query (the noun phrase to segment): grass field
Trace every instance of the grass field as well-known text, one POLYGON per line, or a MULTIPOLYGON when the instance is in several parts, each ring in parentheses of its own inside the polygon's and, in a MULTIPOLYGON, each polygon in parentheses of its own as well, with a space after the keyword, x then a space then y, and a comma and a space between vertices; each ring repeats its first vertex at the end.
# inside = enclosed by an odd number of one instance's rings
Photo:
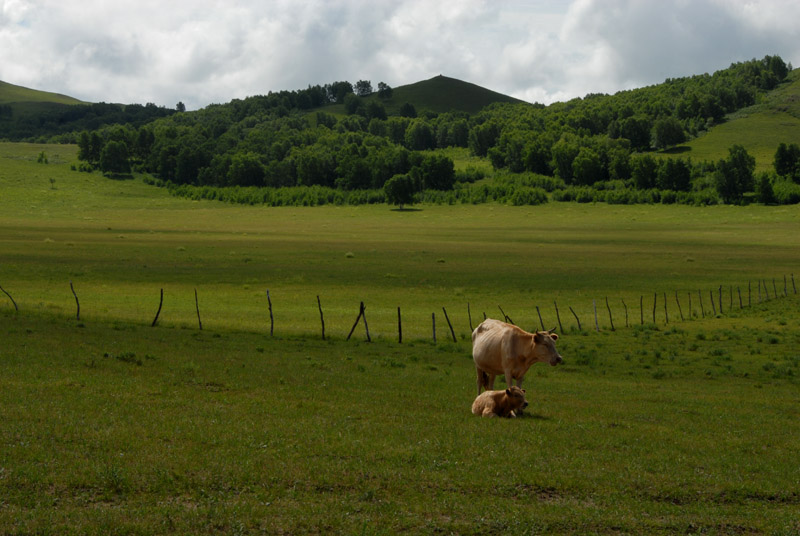
POLYGON ((800 430, 798 298, 790 281, 783 297, 783 276, 793 274, 800 258, 799 207, 708 207, 551 204, 539 207, 448 206, 398 212, 385 206, 294 208, 246 207, 176 199, 137 180, 116 181, 70 170, 74 147, 0 144, 0 284, 19 303, 19 311, 0 293, 0 534, 431 534, 800 534, 800 468, 796 438, 800 430), (489 421, 469 414, 475 388, 465 305, 470 302, 475 323, 483 311, 497 317, 499 305, 524 328, 538 325, 537 305, 550 328, 555 322, 553 300, 558 300, 565 329, 558 345, 566 366, 533 366, 526 380, 531 410, 520 420, 489 421), (708 296, 723 286, 725 314, 700 318, 697 299, 689 320, 688 294, 708 296), (374 343, 365 343, 363 329, 344 341, 363 299, 374 343), (729 287, 745 289, 752 282, 752 306, 729 309, 729 287), (269 337, 265 289, 270 289, 276 316, 275 337, 269 337), (445 306, 459 339, 449 342, 440 313, 445 306), (771 300, 758 303, 755 280, 766 281, 771 300), (158 327, 150 328, 162 287, 166 296, 158 327), (328 340, 321 340, 317 295, 323 304, 328 340), (404 343, 396 343, 397 307, 402 307, 404 343), (204 329, 198 330, 193 290, 197 288, 204 329), (431 342, 431 313, 436 313, 440 340, 431 342), (81 320, 76 319, 70 280, 80 298, 81 320), (613 307, 616 332, 610 329, 604 298, 613 307), (686 320, 680 321, 673 292, 679 291, 686 320), (601 331, 593 331, 593 301, 598 305, 601 331), (578 331, 567 307, 581 315, 585 329, 578 331), (630 306, 630 327, 624 327, 622 299, 630 306), (669 299, 669 324, 661 310, 663 294, 669 299), (658 293, 658 321, 648 318, 658 293), (39 152, 46 151, 50 164, 36 164, 39 152), (638 322, 643 295, 645 325, 638 322))

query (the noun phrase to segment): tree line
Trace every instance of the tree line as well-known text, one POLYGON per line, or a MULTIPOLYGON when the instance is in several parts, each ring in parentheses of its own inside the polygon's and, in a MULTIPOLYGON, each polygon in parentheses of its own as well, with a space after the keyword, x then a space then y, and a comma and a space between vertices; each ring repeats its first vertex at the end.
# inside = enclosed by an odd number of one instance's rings
POLYGON ((462 184, 451 159, 432 150, 463 146, 475 155, 488 158, 496 171, 513 174, 532 173, 558 179, 564 185, 557 190, 578 189, 601 191, 626 189, 683 192, 712 189, 723 203, 745 202, 754 191, 759 200, 775 200, 774 186, 780 177, 797 182, 797 157, 791 144, 779 149, 774 173, 766 177, 753 177, 754 161, 741 146, 731 146, 728 157, 717 162, 695 162, 678 158, 655 158, 651 151, 673 147, 723 121, 726 114, 756 103, 760 95, 784 81, 791 69, 778 55, 735 64, 716 73, 667 80, 661 84, 609 95, 595 94, 551 105, 494 103, 475 115, 457 111, 435 114, 405 102, 397 115, 388 115, 383 102, 392 96, 392 89, 381 81, 376 94, 369 81, 335 82, 296 91, 283 91, 210 106, 195 112, 176 113, 137 127, 131 124, 115 125, 79 134, 80 159, 104 172, 123 173, 135 170, 151 173, 163 183, 204 187, 326 187, 344 191, 381 189, 393 203, 410 203, 425 190, 452 191, 462 184), (343 104, 335 113, 326 110, 326 105, 343 104))

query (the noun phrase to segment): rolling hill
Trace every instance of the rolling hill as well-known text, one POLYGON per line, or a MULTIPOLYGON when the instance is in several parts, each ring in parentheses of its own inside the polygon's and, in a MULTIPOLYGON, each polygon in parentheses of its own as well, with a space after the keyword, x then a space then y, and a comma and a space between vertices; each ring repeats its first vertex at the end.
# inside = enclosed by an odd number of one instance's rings
POLYGON ((790 73, 787 81, 765 95, 761 102, 730 115, 725 122, 712 128, 705 134, 669 152, 683 156, 689 156, 698 161, 708 160, 715 161, 727 156, 729 147, 735 144, 743 145, 750 155, 755 156, 758 170, 766 170, 771 168, 776 148, 781 143, 797 143, 800 139, 800 70, 795 70, 790 73))
POLYGON ((72 105, 73 104, 87 104, 82 101, 66 95, 55 93, 31 89, 24 87, 11 84, 6 82, 0 81, 0 104, 25 103, 30 103, 34 102, 43 103, 52 103, 72 105))
POLYGON ((408 102, 412 104, 419 110, 428 110, 438 113, 442 113, 455 110, 470 113, 476 113, 488 105, 496 102, 523 103, 524 101, 490 90, 474 84, 445 76, 440 75, 430 79, 407 85, 400 86, 394 89, 392 97, 385 102, 387 112, 394 113, 403 103, 408 102))

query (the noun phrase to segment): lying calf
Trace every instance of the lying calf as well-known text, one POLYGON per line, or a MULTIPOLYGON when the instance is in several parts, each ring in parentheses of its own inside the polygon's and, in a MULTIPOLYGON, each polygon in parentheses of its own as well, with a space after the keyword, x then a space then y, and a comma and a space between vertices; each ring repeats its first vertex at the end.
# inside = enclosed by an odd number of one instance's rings
POLYGON ((525 398, 525 391, 518 386, 513 386, 504 390, 486 391, 477 396, 472 406, 472 413, 476 415, 480 415, 484 417, 516 417, 515 411, 524 409, 528 404, 525 398))

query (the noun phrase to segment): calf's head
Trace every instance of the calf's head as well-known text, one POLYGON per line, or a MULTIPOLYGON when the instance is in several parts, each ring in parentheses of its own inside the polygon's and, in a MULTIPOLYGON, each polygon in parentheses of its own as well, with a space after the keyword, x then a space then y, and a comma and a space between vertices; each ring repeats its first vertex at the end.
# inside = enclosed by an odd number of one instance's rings
POLYGON ((558 352, 555 346, 555 342, 558 338, 557 334, 551 331, 540 331, 535 333, 533 339, 534 343, 533 352, 536 361, 541 362, 546 362, 553 366, 563 363, 563 358, 558 352))
POLYGON ((523 409, 527 407, 528 403, 525 397, 525 390, 524 390, 517 386, 513 386, 506 389, 505 392, 509 406, 508 410, 513 411, 519 409, 523 409))

